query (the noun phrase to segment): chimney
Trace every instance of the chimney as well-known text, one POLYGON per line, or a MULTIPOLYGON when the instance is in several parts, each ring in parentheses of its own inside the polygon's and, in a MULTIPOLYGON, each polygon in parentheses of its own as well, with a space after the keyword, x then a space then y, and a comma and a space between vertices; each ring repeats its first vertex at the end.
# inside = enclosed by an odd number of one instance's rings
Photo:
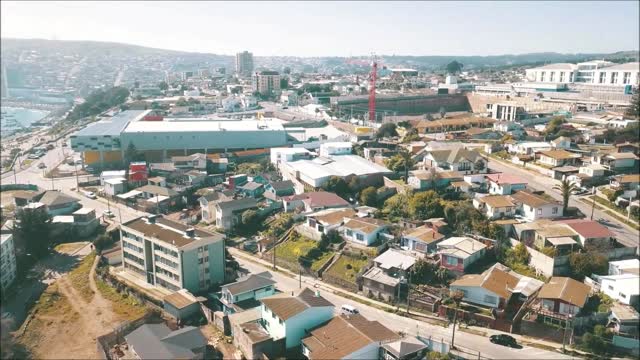
POLYGON ((192 227, 190 227, 186 229, 185 233, 187 237, 193 238, 195 235, 195 229, 192 227))
POLYGON ((148 215, 147 218, 147 222, 150 224, 155 224, 156 222, 157 215, 148 215))

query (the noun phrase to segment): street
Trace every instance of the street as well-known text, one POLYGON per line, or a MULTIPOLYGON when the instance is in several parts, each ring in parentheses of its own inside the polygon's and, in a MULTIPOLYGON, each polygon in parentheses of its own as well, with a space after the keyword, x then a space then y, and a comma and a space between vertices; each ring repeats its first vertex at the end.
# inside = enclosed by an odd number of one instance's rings
MULTIPOLYGON (((370 320, 375 320, 397 332, 402 332, 427 338, 431 337, 439 341, 443 340, 450 344, 452 333, 452 325, 446 328, 390 313, 378 309, 344 297, 336 294, 321 281, 302 275, 302 285, 313 289, 317 288, 321 290, 321 295, 334 304, 336 314, 339 313, 341 305, 348 304, 357 308, 363 316, 370 320)), ((498 359, 569 359, 572 358, 556 352, 525 346, 521 349, 514 349, 490 343, 488 337, 472 334, 458 329, 455 342, 456 346, 475 353, 479 351, 481 356, 485 358, 498 359)), ((254 273, 269 271, 277 283, 277 288, 284 292, 291 291, 299 289, 299 279, 290 277, 280 272, 273 272, 266 262, 261 264, 257 259, 249 258, 247 254, 233 248, 228 248, 229 253, 233 255, 242 268, 254 273)), ((485 329, 492 334, 500 332, 489 329, 485 329)))
MULTIPOLYGON (((519 166, 496 161, 495 159, 490 159, 488 167, 495 171, 512 174, 522 177, 528 181, 528 187, 543 191, 558 200, 562 201, 562 196, 557 190, 553 189, 553 186, 560 183, 559 181, 543 175, 538 175, 519 166)), ((596 208, 594 212, 594 219, 598 219, 603 218, 609 221, 605 225, 615 236, 619 242, 627 246, 636 247, 639 245, 639 238, 638 231, 620 222, 615 218, 596 208)), ((570 196, 569 205, 576 207, 589 218, 593 207, 575 199, 575 196, 570 196)))

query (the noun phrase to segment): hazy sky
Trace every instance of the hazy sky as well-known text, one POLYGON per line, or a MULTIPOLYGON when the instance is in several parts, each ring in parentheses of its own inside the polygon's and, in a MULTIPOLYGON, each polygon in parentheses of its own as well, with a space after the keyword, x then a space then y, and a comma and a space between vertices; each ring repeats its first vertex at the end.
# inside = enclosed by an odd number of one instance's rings
POLYGON ((246 49, 257 55, 340 56, 379 54, 418 55, 488 55, 550 51, 569 53, 584 52, 608 52, 637 49, 640 42, 639 1, 533 2, 373 2, 197 2, 14 2, 1 0, 1 37, 110 41, 170 49, 225 54, 230 54, 246 49))

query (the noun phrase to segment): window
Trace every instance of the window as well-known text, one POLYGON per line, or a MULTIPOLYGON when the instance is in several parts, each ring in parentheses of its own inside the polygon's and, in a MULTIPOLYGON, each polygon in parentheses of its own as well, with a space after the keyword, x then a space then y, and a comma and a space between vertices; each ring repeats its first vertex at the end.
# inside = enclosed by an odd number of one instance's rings
POLYGON ((549 80, 550 82, 554 82, 555 72, 550 72, 550 76, 549 80))
POLYGON ((599 83, 601 83, 601 84, 605 83, 606 75, 606 73, 602 72, 600 72, 599 77, 599 83))
POLYGON ((552 210, 552 214, 557 214, 558 212, 558 208, 556 207, 555 206, 552 210))
POLYGON ((609 285, 608 288, 610 290, 614 290, 614 287, 611 285, 609 285))
POLYGON ((545 80, 546 72, 542 71, 541 74, 540 80, 541 82, 545 82, 545 80))
POLYGON ((276 313, 272 313, 272 318, 275 319, 277 318, 275 314, 276 313))
POLYGON ((621 297, 626 299, 626 295, 625 294, 620 292, 619 295, 621 297))
POLYGON ((353 235, 353 231, 349 229, 347 229, 346 232, 347 236, 352 237, 353 235))
POLYGON ((209 268, 205 268, 205 273, 208 274, 210 269, 209 268))
POLYGON ((447 256, 446 259, 448 265, 457 265, 458 263, 458 259, 456 258, 451 257, 447 256))
POLYGON ((617 82, 618 76, 618 72, 612 72, 610 82, 610 84, 616 84, 617 82))
POLYGON ((204 259, 204 262, 209 262, 209 258, 207 255, 204 259))
POLYGON ((360 233, 357 233, 356 235, 356 239, 360 241, 363 241, 364 239, 364 235, 360 233))
POLYGON ((567 73, 563 72, 560 72, 559 82, 561 82, 561 83, 565 81, 565 74, 567 73))
POLYGON ((205 245, 204 247, 204 251, 208 251, 208 245, 205 245))
POLYGON ((198 253, 200 253, 204 250, 203 249, 202 247, 198 247, 198 253))
POLYGON ((630 84, 631 78, 631 73, 629 72, 624 72, 623 75, 623 84, 630 84))
POLYGON ((537 208, 537 213, 538 215, 542 215, 542 210, 540 207, 538 210, 537 208))
POLYGON ((279 319, 279 323, 282 325, 283 324, 283 320, 281 319, 279 319))
POLYGON ((202 264, 203 263, 203 259, 201 258, 199 259, 198 260, 198 264, 202 264))

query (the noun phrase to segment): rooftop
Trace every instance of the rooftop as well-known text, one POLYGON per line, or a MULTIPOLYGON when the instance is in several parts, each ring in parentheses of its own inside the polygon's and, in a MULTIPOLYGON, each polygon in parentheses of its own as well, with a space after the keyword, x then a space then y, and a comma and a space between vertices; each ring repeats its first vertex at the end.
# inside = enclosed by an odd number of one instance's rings
POLYGON ((322 191, 315 192, 308 192, 300 194, 289 196, 283 199, 288 202, 300 200, 303 201, 308 202, 311 207, 349 206, 348 202, 337 195, 333 193, 322 191))
POLYGON ((558 204, 555 200, 551 199, 528 192, 524 191, 518 191, 511 195, 511 198, 517 202, 525 204, 535 208, 551 204, 558 204))
POLYGON ((186 230, 190 228, 183 224, 166 219, 162 217, 156 217, 154 222, 150 222, 148 217, 141 217, 122 224, 125 228, 129 228, 142 233, 147 237, 156 239, 180 248, 201 240, 213 240, 216 242, 224 240, 224 236, 220 234, 211 232, 204 231, 199 229, 195 229, 194 236, 190 237, 186 235, 186 230))
POLYGON ((552 277, 549 282, 543 285, 538 295, 538 298, 545 299, 554 299, 561 300, 565 302, 579 307, 583 307, 589 295, 591 288, 587 285, 567 277, 552 277))
POLYGON ((139 120, 148 114, 152 110, 128 110, 119 113, 112 117, 105 117, 98 121, 89 125, 83 129, 75 133, 73 136, 112 136, 117 137, 127 126, 131 122, 139 120))
POLYGON ((519 282, 519 278, 510 273, 503 270, 497 267, 493 267, 481 274, 475 274, 465 275, 452 283, 453 286, 465 286, 481 287, 503 298, 508 299, 519 282))
POLYGON ((568 220, 561 221, 571 227, 575 232, 588 239, 591 238, 606 238, 614 236, 609 229, 603 225, 596 221, 587 220, 579 219, 574 219, 568 220))
POLYGON ((230 292, 233 296, 269 286, 277 283, 271 279, 271 274, 267 272, 257 274, 252 274, 233 283, 222 286, 222 289, 230 292))
POLYGON ((394 268, 403 270, 407 270, 413 266, 417 260, 415 257, 406 254, 400 251, 394 249, 390 249, 385 252, 374 259, 374 262, 381 268, 386 270, 394 268))
POLYGON ((390 224, 380 219, 370 218, 352 218, 347 220, 343 226, 352 230, 357 230, 361 231, 365 233, 370 233, 376 230, 381 227, 389 225, 390 224))
POLYGON ((192 359, 195 355, 191 349, 198 349, 206 346, 207 340, 202 333, 199 328, 190 326, 185 327, 175 331, 171 331, 165 324, 145 324, 125 336, 126 341, 135 351, 138 356, 142 359, 192 359))
POLYGON ((262 120, 240 120, 236 121, 228 120, 218 121, 220 120, 200 121, 155 121, 151 122, 145 121, 132 121, 124 130, 125 133, 141 133, 196 132, 219 132, 230 131, 234 132, 255 131, 284 131, 281 120, 273 118, 265 118, 262 120))
POLYGON ((509 174, 501 173, 497 174, 492 174, 486 175, 486 178, 492 182, 494 182, 500 185, 501 184, 526 184, 529 182, 528 181, 518 176, 509 174))
POLYGON ((409 233, 404 236, 414 238, 419 240, 424 243, 428 244, 441 239, 445 236, 431 228, 426 226, 421 226, 414 229, 409 233))
POLYGON ((309 308, 316 307, 333 307, 334 305, 319 294, 319 291, 315 293, 306 287, 293 296, 292 296, 287 293, 276 294, 262 299, 260 301, 281 319, 285 321, 305 311, 309 308))
POLYGON ((464 259, 470 256, 475 253, 480 251, 486 248, 486 245, 474 239, 467 237, 452 237, 443 241, 438 244, 438 252, 464 259))
POLYGON ((478 197, 478 201, 486 204, 492 208, 515 207, 515 205, 512 201, 511 197, 507 195, 487 195, 489 196, 478 197))
POLYGON ((312 160, 308 160, 304 159, 286 163, 293 171, 299 171, 301 175, 316 180, 326 178, 333 176, 345 177, 353 174, 358 176, 382 173, 392 173, 389 169, 369 161, 357 155, 340 155, 336 156, 319 157, 312 160))

